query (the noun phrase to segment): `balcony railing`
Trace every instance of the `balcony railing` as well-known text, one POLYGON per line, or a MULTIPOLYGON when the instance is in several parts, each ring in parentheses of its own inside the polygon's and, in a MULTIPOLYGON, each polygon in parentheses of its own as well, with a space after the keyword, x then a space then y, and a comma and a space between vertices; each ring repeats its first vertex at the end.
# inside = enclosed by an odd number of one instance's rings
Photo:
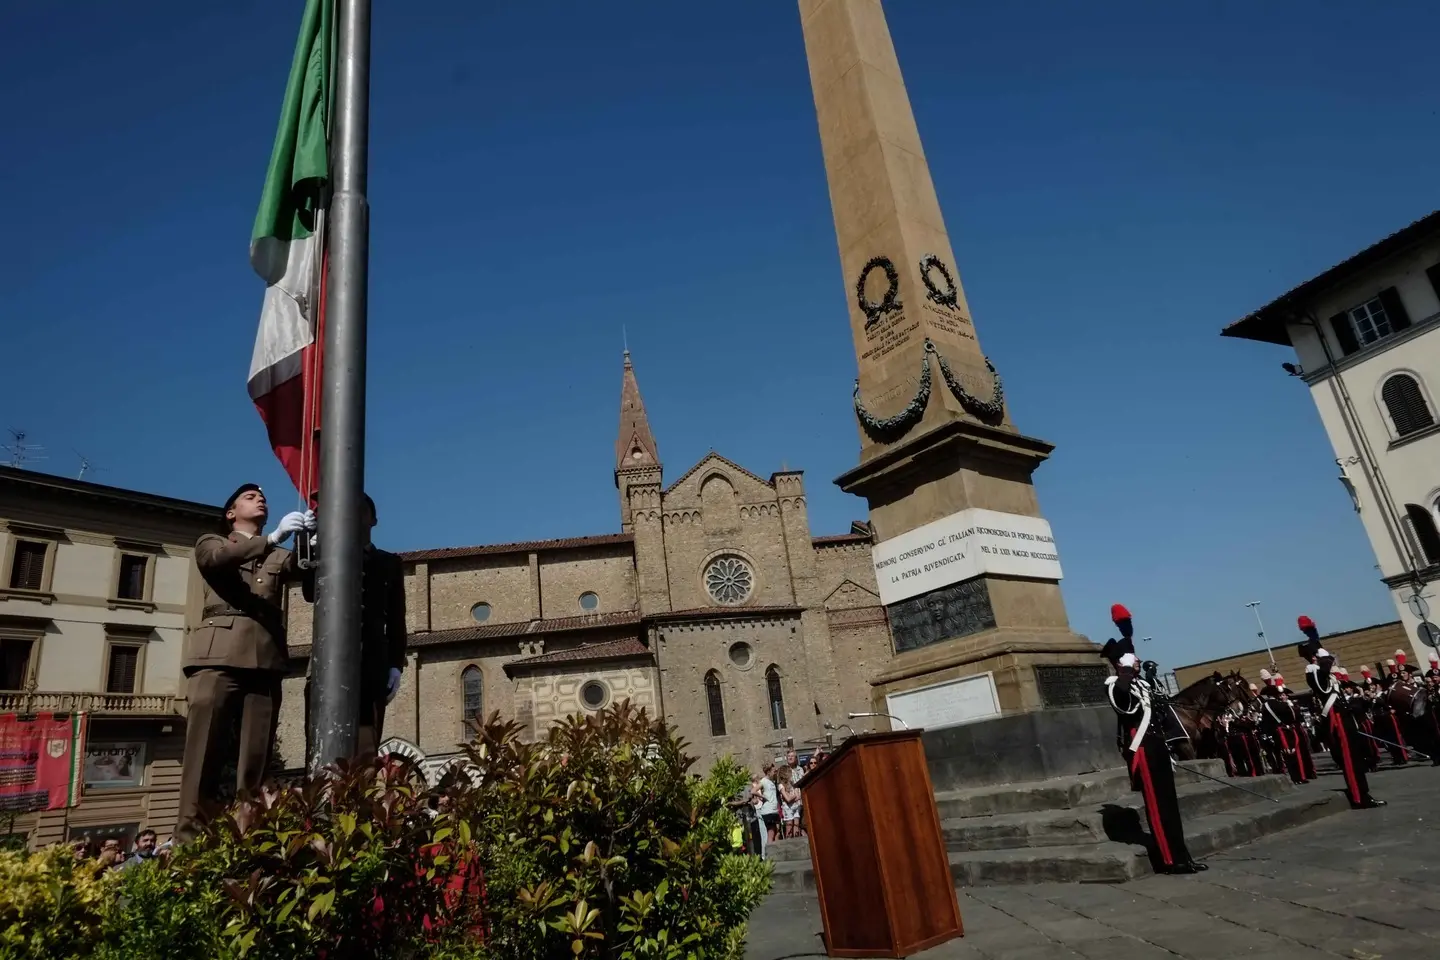
POLYGON ((122 694, 85 692, 27 691, 0 691, 0 714, 68 713, 82 711, 102 715, 139 716, 178 716, 181 712, 180 706, 184 701, 172 695, 122 694))

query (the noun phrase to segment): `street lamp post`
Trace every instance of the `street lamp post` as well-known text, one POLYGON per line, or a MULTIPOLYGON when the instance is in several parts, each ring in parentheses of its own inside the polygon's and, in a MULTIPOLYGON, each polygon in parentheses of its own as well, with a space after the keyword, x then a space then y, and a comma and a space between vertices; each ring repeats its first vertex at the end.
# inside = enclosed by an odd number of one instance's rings
POLYGON ((1260 601, 1255 601, 1245 604, 1254 612, 1257 622, 1259 638, 1265 646, 1272 667, 1276 667, 1276 662, 1274 656, 1265 633, 1259 610, 1260 601))

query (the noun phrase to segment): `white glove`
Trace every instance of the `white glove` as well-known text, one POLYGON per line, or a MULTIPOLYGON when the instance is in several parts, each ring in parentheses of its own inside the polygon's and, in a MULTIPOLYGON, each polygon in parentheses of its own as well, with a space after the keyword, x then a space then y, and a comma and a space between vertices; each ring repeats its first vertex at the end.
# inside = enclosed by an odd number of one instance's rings
POLYGON ((398 692, 402 675, 402 669, 391 667, 389 673, 386 700, 387 705, 393 700, 398 692))
POLYGON ((281 518, 274 531, 268 535, 268 539, 271 544, 277 546, 287 540, 294 534, 306 528, 306 514, 295 510, 281 518))
POLYGON ((303 513, 304 529, 308 531, 316 531, 318 524, 317 518, 314 511, 308 509, 303 513))

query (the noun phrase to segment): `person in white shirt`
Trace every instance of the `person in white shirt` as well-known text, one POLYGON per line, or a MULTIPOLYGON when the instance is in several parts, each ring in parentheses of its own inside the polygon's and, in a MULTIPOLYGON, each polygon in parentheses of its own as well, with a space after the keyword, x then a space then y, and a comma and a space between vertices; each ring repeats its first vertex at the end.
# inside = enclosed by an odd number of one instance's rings
POLYGON ((776 767, 773 762, 766 762, 762 769, 762 777, 760 782, 761 800, 758 811, 765 827, 767 845, 777 839, 780 825, 780 814, 778 790, 775 781, 776 767))

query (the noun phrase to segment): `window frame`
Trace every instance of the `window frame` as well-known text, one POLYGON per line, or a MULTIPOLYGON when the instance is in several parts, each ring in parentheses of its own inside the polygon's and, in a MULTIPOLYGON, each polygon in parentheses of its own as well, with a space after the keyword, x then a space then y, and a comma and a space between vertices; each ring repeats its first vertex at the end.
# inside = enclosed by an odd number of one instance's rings
POLYGON ((4 543, 4 554, 0 561, 0 599, 29 599, 48 604, 54 602, 53 583, 55 563, 60 543, 64 536, 62 530, 16 523, 10 523, 4 543), (38 589, 15 587, 10 586, 15 572, 14 566, 17 558, 18 547, 21 542, 37 543, 44 547, 45 555, 42 565, 41 583, 38 589))
POLYGON ((106 638, 101 666, 101 673, 99 691, 105 696, 140 696, 144 694, 144 682, 147 642, 139 637, 111 635, 106 638), (114 653, 121 649, 135 650, 135 665, 133 689, 126 691, 110 689, 114 653))
POLYGON ((720 738, 728 736, 728 725, 724 701, 723 682, 719 670, 711 669, 705 675, 703 679, 708 727, 712 738, 720 738), (718 709, 718 732, 717 728, 717 707, 718 709))
POLYGON ((777 665, 772 663, 767 668, 764 675, 766 684, 767 706, 773 730, 780 731, 788 729, 788 721, 785 708, 782 675, 777 665))
POLYGON ((124 541, 117 541, 112 565, 110 595, 107 599, 107 606, 111 609, 135 609, 153 613, 156 608, 154 600, 154 584, 159 557, 163 551, 150 545, 124 541), (124 571, 126 557, 140 559, 144 564, 144 568, 139 597, 121 597, 121 576, 124 571))
POLYGON ((33 689, 37 683, 40 652, 44 634, 43 630, 30 631, 9 625, 0 625, 0 641, 16 643, 27 643, 29 646, 24 674, 19 688, 15 692, 33 689))
POLYGON ((1377 378, 1374 390, 1374 398, 1379 412, 1393 444, 1401 444, 1428 435, 1440 424, 1440 418, 1437 418, 1434 404, 1424 378, 1415 370, 1408 368, 1395 368, 1377 378), (1384 395, 1386 386, 1397 378, 1402 376, 1410 379, 1418 392, 1421 405, 1430 419, 1430 423, 1405 433, 1401 433, 1384 395))
POLYGON ((485 692, 484 688, 485 670, 478 664, 471 662, 462 668, 459 675, 460 685, 462 742, 467 742, 473 732, 472 720, 483 722, 485 702, 485 692), (468 677, 472 672, 478 683, 478 693, 479 709, 472 714, 468 709, 469 693, 467 689, 468 677))
POLYGON ((1398 331, 1381 298, 1378 294, 1363 302, 1347 309, 1345 313, 1360 349, 1362 350, 1394 335, 1398 331), (1366 313, 1365 320, 1369 321, 1377 333, 1373 339, 1366 339, 1355 314, 1363 309, 1366 313), (1377 313, 1384 321, 1387 332, 1379 333, 1375 319, 1377 313), (1379 309, 1372 310, 1372 305, 1379 309))

